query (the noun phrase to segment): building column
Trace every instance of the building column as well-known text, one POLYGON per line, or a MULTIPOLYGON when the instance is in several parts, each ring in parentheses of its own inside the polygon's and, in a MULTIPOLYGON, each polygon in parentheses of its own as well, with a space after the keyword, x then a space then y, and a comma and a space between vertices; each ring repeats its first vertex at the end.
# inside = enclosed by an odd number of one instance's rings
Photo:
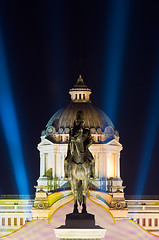
POLYGON ((40 177, 41 177, 45 174, 44 163, 44 153, 41 153, 40 151, 40 177))
POLYGON ((106 179, 107 175, 107 152, 104 152, 104 176, 106 179))
POLYGON ((65 178, 64 177, 64 161, 65 157, 63 152, 62 154, 62 173, 61 177, 65 178))
POLYGON ((61 168, 60 163, 61 165, 61 157, 59 151, 56 155, 56 176, 59 177, 60 177, 61 168))
POLYGON ((56 166, 56 153, 53 153, 52 167, 52 173, 53 179, 55 177, 56 173, 56 168, 55 170, 56 166))
POLYGON ((99 151, 97 155, 98 157, 98 177, 101 178, 101 168, 100 170, 101 166, 100 157, 99 151))
POLYGON ((106 178, 108 178, 108 152, 106 152, 106 178))
POLYGON ((14 217, 11 217, 11 226, 14 226, 14 217))
POLYGON ((95 175, 98 179, 98 160, 97 153, 94 154, 95 164, 95 175))
POLYGON ((63 164, 63 153, 61 151, 60 156, 60 177, 61 179, 63 172, 62 174, 63 164))
POLYGON ((120 153, 117 153, 117 177, 120 177, 120 153))
POLYGON ((115 153, 115 167, 114 165, 115 169, 115 177, 118 177, 118 155, 119 154, 115 153))
POLYGON ((17 226, 20 226, 20 217, 17 217, 17 226))
POLYGON ((44 174, 45 176, 48 168, 48 153, 44 153, 44 174))

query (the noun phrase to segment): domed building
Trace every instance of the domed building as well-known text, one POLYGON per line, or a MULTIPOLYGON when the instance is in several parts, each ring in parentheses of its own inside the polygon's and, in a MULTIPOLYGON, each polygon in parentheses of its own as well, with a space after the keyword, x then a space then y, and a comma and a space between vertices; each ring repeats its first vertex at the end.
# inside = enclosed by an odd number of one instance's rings
POLYGON ((71 128, 75 120, 77 111, 83 111, 85 127, 90 129, 93 140, 93 144, 91 145, 90 150, 94 157, 95 161, 95 171, 96 179, 92 181, 92 185, 96 188, 102 188, 103 191, 112 192, 118 191, 123 192, 122 181, 120 177, 120 153, 122 149, 122 146, 119 142, 119 135, 110 119, 108 117, 103 111, 96 107, 91 103, 90 98, 91 91, 85 84, 80 74, 77 82, 69 92, 71 96, 71 103, 66 108, 62 108, 53 115, 46 125, 46 129, 42 131, 41 137, 41 141, 38 145, 38 149, 40 152, 40 176, 37 181, 39 186, 47 186, 49 191, 56 189, 58 187, 64 187, 68 185, 64 178, 64 161, 67 151, 70 127, 71 128))
MULTIPOLYGON (((61 212, 65 214, 72 211, 71 202, 73 203, 73 197, 70 189, 66 188, 70 185, 64 177, 64 160, 67 154, 69 132, 72 127, 78 111, 83 111, 85 127, 90 129, 93 141, 93 143, 89 148, 95 159, 95 172, 96 178, 91 183, 91 187, 88 193, 88 197, 87 206, 91 206, 90 202, 92 202, 92 211, 96 211, 96 216, 100 216, 100 225, 105 222, 108 227, 111 221, 106 221, 104 208, 107 213, 111 213, 115 220, 127 219, 136 221, 143 229, 139 228, 135 223, 136 228, 133 232, 129 221, 127 226, 129 230, 128 234, 135 236, 137 229, 149 231, 154 234, 159 235, 158 229, 159 225, 159 199, 155 196, 148 196, 147 199, 143 198, 136 200, 136 196, 125 199, 120 172, 120 153, 123 147, 119 142, 119 135, 111 121, 105 113, 91 103, 90 98, 91 90, 85 84, 80 75, 77 82, 69 92, 71 96, 71 103, 65 108, 60 109, 51 117, 41 135, 41 141, 38 145, 38 149, 40 153, 40 175, 37 181, 36 191, 34 200, 27 196, 23 199, 19 199, 14 198, 10 195, 4 199, 0 199, 0 234, 4 235, 20 228, 27 222, 33 219, 42 219, 49 223, 53 220, 58 223, 59 219, 64 220, 61 216, 61 212), (99 209, 94 206, 102 207, 99 214, 99 209), (54 214, 60 211, 57 218, 54 214), (57 189, 59 191, 51 191, 57 189)), ((39 222, 33 230, 36 234, 39 222)), ((117 230, 115 227, 114 232, 118 237, 117 230)), ((109 232, 112 226, 106 230, 109 232)), ((24 232, 19 231, 23 236, 24 232)), ((120 226, 119 233, 121 230, 121 224, 120 226)), ((39 229, 45 229, 40 227, 39 229)))

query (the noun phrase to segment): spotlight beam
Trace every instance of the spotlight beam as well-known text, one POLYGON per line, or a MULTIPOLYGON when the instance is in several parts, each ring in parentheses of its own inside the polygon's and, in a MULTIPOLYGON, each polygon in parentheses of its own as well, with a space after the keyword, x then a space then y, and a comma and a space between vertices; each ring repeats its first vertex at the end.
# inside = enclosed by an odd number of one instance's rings
POLYGON ((4 133, 8 148, 14 175, 16 182, 19 194, 29 194, 29 191, 27 178, 24 161, 23 157, 21 144, 18 127, 13 99, 9 80, 10 82, 7 66, 5 54, 3 41, 2 38, 2 33, 0 30, 0 118, 4 133))
POLYGON ((155 85, 153 91, 151 95, 153 96, 151 102, 150 108, 149 108, 146 127, 145 131, 146 135, 141 154, 141 162, 138 175, 137 182, 136 195, 142 195, 144 190, 146 179, 148 172, 151 160, 151 158, 156 137, 158 128, 159 126, 159 114, 158 110, 159 96, 159 71, 158 66, 159 62, 158 60, 156 78, 155 85))
POLYGON ((105 50, 106 62, 104 66, 104 77, 106 84, 105 88, 103 89, 106 91, 104 95, 104 99, 106 112, 111 119, 113 123, 115 123, 117 111, 117 108, 119 96, 121 81, 122 70, 123 64, 123 60, 125 49, 125 45, 127 29, 128 20, 130 13, 130 2, 132 1, 126 0, 116 0, 114 1, 110 1, 110 8, 108 21, 109 23, 107 35, 108 40, 106 41, 108 42, 107 46, 105 50))

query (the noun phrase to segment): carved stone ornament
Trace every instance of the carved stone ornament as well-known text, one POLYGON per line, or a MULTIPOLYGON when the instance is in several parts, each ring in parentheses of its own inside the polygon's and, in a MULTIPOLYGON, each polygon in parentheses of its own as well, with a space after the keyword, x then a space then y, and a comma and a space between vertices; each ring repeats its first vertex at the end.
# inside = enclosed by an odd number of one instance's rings
POLYGON ((43 209, 44 207, 44 203, 38 203, 38 207, 39 209, 43 209))
POLYGON ((64 129, 64 133, 66 134, 69 134, 70 129, 67 127, 64 129))
POLYGON ((107 126, 105 129, 105 133, 109 136, 112 137, 114 134, 114 130, 111 126, 107 126))
POLYGON ((63 128, 59 128, 58 132, 60 133, 58 134, 62 134, 63 132, 63 128))
POLYGON ((97 128, 97 133, 99 134, 103 133, 102 132, 101 128, 97 128))
POLYGON ((53 126, 49 126, 46 131, 47 131, 48 136, 49 135, 53 135, 51 134, 55 133, 56 130, 55 129, 53 126))
POLYGON ((91 134, 96 134, 96 130, 93 126, 90 130, 91 134))

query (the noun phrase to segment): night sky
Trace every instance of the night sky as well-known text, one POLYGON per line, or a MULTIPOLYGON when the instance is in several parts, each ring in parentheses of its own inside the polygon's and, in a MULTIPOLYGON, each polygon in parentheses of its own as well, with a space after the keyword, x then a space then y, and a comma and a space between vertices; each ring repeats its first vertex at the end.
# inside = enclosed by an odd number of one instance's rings
MULTIPOLYGON (((158 152, 159 140, 159 97, 158 84, 159 78, 159 1, 124 0, 98 1, 62 1, 34 0, 30 1, 0 0, 0 26, 8 73, 18 126, 30 193, 34 195, 34 187, 39 176, 39 153, 36 146, 40 141, 41 132, 53 114, 60 108, 70 103, 70 97, 68 91, 75 84, 79 74, 81 73, 85 83, 92 90, 91 101, 108 115, 113 122, 120 135, 120 141, 123 146, 123 150, 121 154, 121 176, 126 187, 125 193, 129 195, 136 194, 137 186, 143 182, 139 178, 140 172, 146 171, 145 163, 149 161, 143 194, 148 195, 159 195, 159 156, 158 152), (116 74, 117 81, 112 81, 108 74, 109 70, 116 74), (115 118, 107 106, 115 106, 115 118), (109 90, 109 83, 113 83, 113 91, 109 90), (142 164, 142 157, 145 153, 146 158, 142 164)), ((0 117, 0 194, 19 194, 16 184, 2 122, 0 117)))

